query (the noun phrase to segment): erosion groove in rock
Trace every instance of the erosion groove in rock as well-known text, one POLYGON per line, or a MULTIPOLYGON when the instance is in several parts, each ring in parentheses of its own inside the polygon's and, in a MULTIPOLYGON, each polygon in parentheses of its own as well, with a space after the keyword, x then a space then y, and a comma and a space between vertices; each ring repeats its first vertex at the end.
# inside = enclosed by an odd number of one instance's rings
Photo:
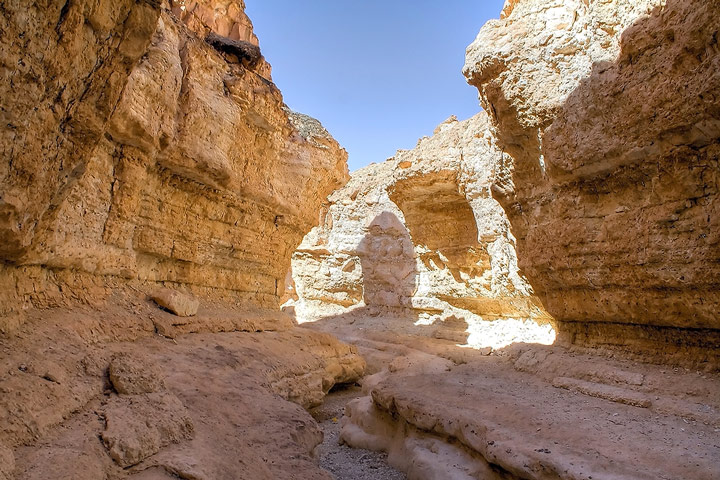
POLYGON ((0 171, 0 257, 7 263, 1 268, 3 331, 9 331, 20 322, 10 314, 29 306, 54 306, 71 296, 92 303, 109 294, 108 284, 125 282, 140 287, 161 283, 182 284, 203 296, 267 308, 277 307, 292 252, 317 219, 317 212, 325 196, 347 179, 346 154, 316 121, 290 112, 255 54, 250 63, 225 49, 216 50, 204 40, 207 32, 225 46, 245 43, 258 50, 241 3, 188 2, 178 19, 167 6, 128 1, 113 6, 86 1, 69 3, 65 10, 55 7, 7 8, 1 52, 3 71, 3 121, 1 145, 4 161, 0 171), (211 20, 202 9, 213 7, 211 20))
POLYGON ((552 342, 553 334, 548 317, 517 270, 514 244, 506 217, 500 205, 490 195, 494 167, 501 155, 490 134, 485 113, 462 122, 452 118, 438 127, 433 137, 421 139, 413 151, 401 151, 393 158, 354 172, 349 183, 330 197, 330 204, 320 225, 307 235, 293 257, 293 275, 298 298, 293 307, 300 321, 317 320, 332 322, 340 315, 355 316, 389 314, 405 318, 404 323, 421 322, 429 334, 449 335, 450 325, 457 332, 451 336, 461 344, 501 346, 516 341, 552 342), (514 334, 510 330, 502 331, 503 323, 496 320, 511 320, 519 325, 514 334))
MULTIPOLYGON (((468 50, 464 74, 478 88, 504 155, 493 193, 506 209, 518 244, 518 264, 569 342, 623 345, 627 349, 664 343, 674 350, 679 344, 665 339, 689 337, 691 343, 703 342, 703 329, 718 330, 719 291, 718 158, 720 151, 720 111, 716 100, 720 94, 720 56, 717 44, 719 3, 685 0, 650 0, 635 2, 528 1, 509 2, 504 19, 488 22, 468 50), (614 324, 628 325, 614 331, 614 324)), ((705 356, 708 350, 695 348, 692 355, 705 356)))
MULTIPOLYGON (((436 360, 426 359, 425 364, 387 375, 370 389, 371 396, 356 400, 347 406, 341 437, 351 445, 388 451, 391 464, 415 474, 415 478, 538 478, 586 479, 591 478, 716 478, 720 473, 715 459, 718 422, 717 385, 716 378, 678 372, 668 374, 659 367, 631 365, 623 361, 615 362, 615 368, 633 368, 648 379, 646 387, 626 386, 624 395, 588 396, 553 386, 544 376, 518 372, 512 366, 513 357, 530 353, 537 356, 555 355, 562 368, 571 369, 577 358, 553 347, 525 347, 507 356, 492 356, 437 372, 428 371, 428 363, 436 360), (686 390, 690 384, 703 392, 700 406, 688 401, 686 390), (654 396, 657 404, 643 404, 644 408, 627 405, 627 397, 637 401, 644 396, 654 396), (424 462, 445 465, 439 473, 422 469, 424 462), (443 455, 451 461, 442 463, 443 455)), ((621 388, 607 384, 596 384, 595 391, 616 392, 621 388)), ((562 385, 587 386, 591 382, 565 378, 562 385)), ((586 357, 586 361, 610 363, 605 359, 586 357)))

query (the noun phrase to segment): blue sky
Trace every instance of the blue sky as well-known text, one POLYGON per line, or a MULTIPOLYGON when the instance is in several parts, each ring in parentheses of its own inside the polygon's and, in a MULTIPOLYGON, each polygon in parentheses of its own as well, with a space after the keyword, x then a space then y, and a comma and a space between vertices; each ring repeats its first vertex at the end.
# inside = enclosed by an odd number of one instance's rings
POLYGON ((460 119, 469 118, 480 110, 475 89, 467 85, 461 73, 465 50, 487 19, 499 17, 503 0, 354 0, 246 0, 247 12, 253 22, 264 55, 273 67, 273 78, 291 109, 316 117, 348 151, 351 171, 374 162, 381 162, 394 155, 396 149, 412 149, 420 137, 431 134, 437 125, 453 114, 460 119))

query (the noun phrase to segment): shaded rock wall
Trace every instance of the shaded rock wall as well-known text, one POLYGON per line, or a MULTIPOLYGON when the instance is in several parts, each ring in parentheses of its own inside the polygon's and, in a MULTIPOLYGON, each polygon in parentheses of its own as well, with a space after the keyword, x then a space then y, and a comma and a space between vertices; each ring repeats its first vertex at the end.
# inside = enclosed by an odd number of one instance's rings
POLYGON ((494 146, 485 115, 481 114, 461 123, 453 118, 438 127, 434 137, 420 139, 416 150, 400 152, 388 161, 366 167, 354 173, 349 183, 330 197, 330 205, 320 225, 307 235, 293 257, 293 272, 298 298, 295 308, 300 320, 306 320, 358 311, 375 316, 382 312, 404 312, 426 324, 441 320, 464 324, 470 331, 489 320, 533 318, 542 322, 548 320, 525 281, 517 272, 513 240, 508 231, 509 225, 501 207, 490 195, 494 165, 502 155, 494 146))
POLYGON ((504 157, 492 192, 506 210, 518 243, 519 266, 569 340, 640 346, 657 340, 680 348, 717 346, 720 258, 718 219, 718 156, 720 152, 720 51, 718 44, 720 9, 718 2, 683 0, 629 2, 535 1, 508 2, 502 19, 489 22, 468 49, 465 70, 469 82, 479 88, 482 106, 487 110, 504 157))
MULTIPOLYGON (((199 293, 259 307, 276 307, 293 250, 317 220, 317 210, 326 196, 347 179, 346 154, 316 120, 288 111, 263 59, 254 63, 206 41, 206 34, 231 35, 222 45, 258 44, 240 3, 187 2, 176 16, 179 5, 155 2, 80 2, 24 7, 2 4, 2 118, 0 180, 0 258, 6 263, 0 270, 2 314, 6 319, 29 305, 54 305, 70 297, 93 302, 119 284, 181 284, 199 293), (205 15, 212 6, 213 19, 205 15)), ((5 320, 4 330, 18 321, 5 320)))

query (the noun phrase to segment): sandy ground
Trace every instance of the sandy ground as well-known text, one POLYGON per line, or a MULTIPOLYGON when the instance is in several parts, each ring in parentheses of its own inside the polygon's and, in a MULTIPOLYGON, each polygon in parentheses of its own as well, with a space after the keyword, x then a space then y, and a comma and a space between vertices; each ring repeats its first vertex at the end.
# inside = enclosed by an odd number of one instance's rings
POLYGON ((394 469, 387 462, 387 454, 361 449, 355 449, 339 443, 340 420, 344 414, 345 404, 363 395, 359 386, 350 386, 332 392, 327 396, 323 405, 311 410, 311 414, 319 424, 324 434, 324 441, 318 448, 320 463, 321 467, 328 470, 339 480, 403 480, 407 478, 405 474, 394 469))

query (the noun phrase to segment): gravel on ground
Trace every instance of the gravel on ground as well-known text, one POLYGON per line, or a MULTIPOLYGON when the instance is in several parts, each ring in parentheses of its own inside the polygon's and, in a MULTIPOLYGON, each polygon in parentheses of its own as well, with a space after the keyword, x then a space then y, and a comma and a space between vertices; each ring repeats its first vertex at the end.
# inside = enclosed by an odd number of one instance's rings
POLYGON ((325 399, 324 404, 310 411, 312 415, 320 425, 324 433, 324 442, 319 446, 320 466, 329 471, 339 480, 406 480, 406 475, 390 466, 387 462, 387 453, 377 452, 361 449, 355 449, 339 443, 340 427, 340 420, 344 414, 345 404, 363 395, 360 388, 356 386, 349 386, 330 393, 325 399))

